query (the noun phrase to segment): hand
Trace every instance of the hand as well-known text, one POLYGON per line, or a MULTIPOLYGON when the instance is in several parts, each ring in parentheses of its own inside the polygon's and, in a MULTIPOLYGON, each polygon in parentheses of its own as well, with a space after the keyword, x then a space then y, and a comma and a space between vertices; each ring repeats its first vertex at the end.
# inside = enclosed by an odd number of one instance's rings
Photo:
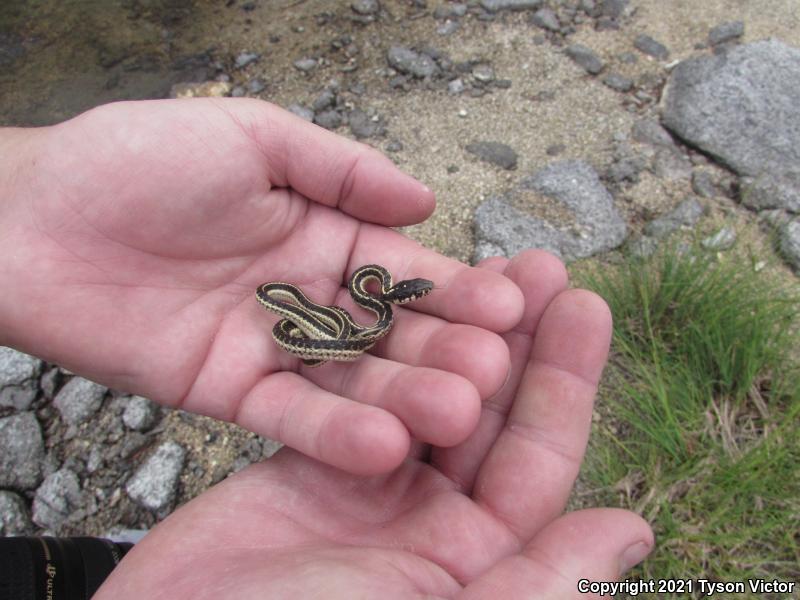
POLYGON ((352 472, 377 473, 396 467, 407 454, 411 437, 446 447, 462 441, 477 423, 481 400, 498 391, 508 372, 508 349, 494 332, 512 328, 520 318, 523 302, 519 290, 499 274, 470 268, 425 249, 388 228, 421 221, 433 211, 433 193, 400 171, 376 151, 323 130, 265 102, 240 98, 118 103, 97 108, 57 126, 36 130, 8 130, 0 138, 0 154, 15 159, 15 168, 0 173, 6 200, 0 207, 0 276, 6 285, 0 299, 0 342, 42 357, 108 386, 146 396, 163 404, 231 421, 352 472), (297 284, 316 302, 352 306, 342 284, 356 267, 375 262, 387 267, 396 280, 423 276, 436 282, 435 293, 396 312, 396 327, 373 352, 354 363, 307 368, 275 346, 270 332, 277 319, 258 305, 253 294, 260 283, 281 280, 297 284))
POLYGON ((494 258, 485 265, 488 270, 502 270, 525 292, 526 308, 520 325, 504 337, 511 349, 512 371, 501 391, 485 405, 477 431, 464 444, 450 449, 420 447, 399 469, 387 475, 366 478, 349 475, 286 449, 230 478, 172 514, 144 538, 118 566, 96 596, 97 600, 204 598, 402 599, 413 598, 443 598, 513 600, 519 598, 587 598, 577 590, 578 580, 612 581, 644 557, 653 546, 652 532, 640 517, 618 509, 589 509, 561 516, 582 459, 590 426, 593 396, 606 358, 610 335, 610 313, 601 299, 583 290, 567 290, 563 265, 544 252, 531 251, 509 261, 494 258))

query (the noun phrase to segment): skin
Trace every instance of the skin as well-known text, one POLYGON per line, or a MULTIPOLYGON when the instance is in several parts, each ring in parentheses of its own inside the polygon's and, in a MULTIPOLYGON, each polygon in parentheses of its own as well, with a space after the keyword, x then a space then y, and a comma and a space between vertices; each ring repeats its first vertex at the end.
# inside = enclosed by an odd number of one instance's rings
POLYGON ((407 454, 411 438, 447 447, 463 441, 476 425, 482 400, 496 393, 508 374, 508 350, 496 332, 514 327, 524 309, 521 291, 502 275, 465 266, 425 248, 388 228, 423 221, 434 209, 433 193, 376 151, 323 130, 263 101, 201 99, 109 104, 47 129, 1 131, 0 154, 16 159, 3 167, 0 184, 13 191, 0 209, 0 277, 11 285, 0 298, 0 343, 37 355, 113 388, 148 397, 162 404, 230 421, 351 472, 374 475, 398 466, 407 454), (271 280, 298 284, 314 302, 341 305, 366 324, 373 315, 355 308, 343 285, 355 268, 374 261, 385 266, 397 281, 421 276, 437 283, 434 294, 397 310, 393 334, 363 360, 308 369, 275 346, 269 334, 278 317, 262 309, 253 296, 257 285, 271 280))
POLYGON ((592 293, 569 289, 563 264, 538 250, 470 268, 417 245, 387 227, 422 221, 433 209, 433 194, 371 149, 328 133, 266 103, 246 100, 185 100, 110 104, 48 129, 0 131, 0 153, 11 158, 0 169, 0 187, 9 191, 0 207, 0 276, 10 284, 0 296, 0 343, 38 355, 109 386, 144 395, 165 404, 232 421, 291 446, 230 478, 173 513, 132 550, 99 591, 97 598, 587 598, 575 588, 578 578, 612 581, 650 552, 654 541, 647 523, 625 510, 595 509, 562 514, 586 447, 595 390, 607 355, 611 326, 607 306, 592 293), (252 291, 263 281, 287 280, 301 286, 315 302, 340 305, 358 315, 341 284, 354 269, 371 261, 385 265, 397 280, 423 276, 437 283, 433 294, 396 311, 396 328, 367 356, 351 364, 333 363, 309 370, 276 348, 269 335, 276 318, 259 308, 252 291))
POLYGON ((98 600, 126 598, 260 598, 349 599, 353 598, 564 599, 600 597, 578 592, 578 580, 613 581, 647 554, 654 544, 650 528, 639 516, 617 509, 589 509, 562 515, 587 442, 596 385, 607 355, 611 321, 604 301, 587 291, 567 289, 563 265, 546 253, 530 251, 511 260, 495 259, 484 267, 502 271, 524 290, 527 308, 518 327, 503 336, 511 349, 512 372, 501 390, 484 405, 478 429, 464 443, 449 449, 416 444, 410 457, 392 473, 370 477, 350 475, 288 449, 233 476, 172 514, 131 551, 97 594, 98 600))

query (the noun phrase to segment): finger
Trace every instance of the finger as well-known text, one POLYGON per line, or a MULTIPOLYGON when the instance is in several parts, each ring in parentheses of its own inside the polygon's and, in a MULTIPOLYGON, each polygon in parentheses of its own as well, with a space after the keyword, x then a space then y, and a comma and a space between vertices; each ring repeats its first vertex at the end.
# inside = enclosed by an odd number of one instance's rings
MULTIPOLYGON (((502 598, 506 600, 527 599, 552 599, 556 600, 601 598, 600 594, 586 594, 579 586, 594 582, 614 582, 637 563, 641 562, 652 549, 654 544, 653 534, 648 524, 634 513, 618 509, 589 509, 564 515, 547 526, 525 547, 522 553, 504 559, 467 586, 459 596, 459 600, 502 598)), ((618 595, 628 597, 624 591, 618 595)), ((611 593, 607 592, 603 597, 610 597, 611 593)))
POLYGON ((525 539, 562 512, 581 463, 589 432, 594 395, 607 356, 611 331, 611 319, 607 305, 595 294, 582 290, 567 290, 556 297, 547 308, 538 326, 530 358, 521 379, 516 398, 500 434, 477 474, 474 499, 502 518, 521 539, 525 539))
POLYGON ((474 430, 480 411, 480 397, 475 387, 465 378, 447 371, 421 367, 414 367, 368 355, 353 363, 331 363, 315 369, 307 369, 303 374, 310 380, 341 397, 346 397, 361 403, 381 408, 397 417, 416 440, 441 446, 451 446, 464 440, 474 430))
POLYGON ((397 417, 382 409, 352 401, 322 389, 294 372, 279 372, 262 379, 243 399, 233 421, 254 432, 279 441, 315 459, 355 474, 370 475, 387 472, 398 466, 407 455, 410 441, 407 429, 397 417))
POLYGON ((520 324, 512 331, 503 336, 504 344, 510 353, 509 368, 501 390, 484 402, 479 423, 474 433, 461 445, 443 450, 433 449, 430 461, 444 474, 459 484, 465 493, 470 493, 478 469, 503 428, 528 361, 534 333, 548 304, 567 287, 567 274, 562 262, 549 253, 537 250, 522 252, 512 260, 491 258, 481 263, 480 268, 503 268, 505 275, 519 286, 525 296, 525 307, 520 324))
POLYGON ((246 130, 252 133, 261 152, 265 155, 270 180, 274 185, 292 188, 310 199, 325 205, 335 207, 361 220, 391 226, 406 225, 421 222, 432 213, 435 205, 433 192, 418 181, 402 172, 386 157, 370 147, 335 134, 308 122, 274 105, 262 101, 238 100, 226 104, 239 120, 247 123, 246 130))
POLYGON ((474 385, 481 399, 486 399, 498 392, 508 376, 509 360, 508 348, 500 336, 484 329, 469 325, 453 324, 438 318, 401 309, 395 312, 395 324, 391 332, 374 348, 373 353, 393 361, 410 365, 442 370, 462 376, 474 385))
POLYGON ((494 256, 483 259, 475 265, 477 267, 499 273, 503 273, 503 272, 510 261, 509 259, 501 256, 494 256))
POLYGON ((523 297, 517 286, 507 278, 491 271, 471 267, 426 248, 396 232, 372 225, 363 225, 360 230, 348 264, 348 274, 365 264, 378 263, 387 268, 395 281, 414 278, 424 278, 434 282, 434 289, 431 294, 406 306, 411 309, 440 317, 448 321, 473 325, 494 331, 505 331, 517 325, 524 307, 523 297))

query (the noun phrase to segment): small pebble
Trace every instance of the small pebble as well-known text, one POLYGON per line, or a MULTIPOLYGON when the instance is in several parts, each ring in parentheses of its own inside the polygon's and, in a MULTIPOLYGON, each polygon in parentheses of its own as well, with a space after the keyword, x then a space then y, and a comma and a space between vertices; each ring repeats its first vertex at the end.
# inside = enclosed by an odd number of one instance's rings
POLYGON ((30 534, 33 530, 33 526, 30 520, 25 503, 22 497, 12 492, 0 490, 0 536, 17 536, 30 534))
POLYGON ((236 69, 240 69, 250 64, 259 60, 261 56, 259 53, 254 53, 242 52, 236 57, 234 65, 236 69))
POLYGON ((314 111, 307 107, 303 106, 299 104, 292 104, 287 107, 288 111, 305 120, 310 122, 314 122, 314 111))
POLYGON ((708 36, 708 41, 709 45, 714 46, 735 40, 743 36, 744 32, 744 23, 741 21, 732 21, 728 22, 722 23, 710 29, 708 36))
POLYGON ((723 227, 715 234, 704 239, 701 243, 705 248, 713 250, 725 250, 733 246, 736 240, 736 232, 731 228, 727 227, 723 227))
POLYGON ((653 57, 659 60, 666 60, 669 56, 669 51, 667 47, 648 35, 644 34, 639 34, 634 41, 634 47, 643 53, 653 57))
POLYGON ((692 174, 692 178, 691 182, 693 191, 700 197, 709 198, 715 197, 717 193, 716 187, 710 174, 704 171, 694 171, 692 174))
POLYGON ((295 68, 303 72, 309 72, 313 70, 317 67, 317 60, 310 58, 303 58, 296 60, 293 64, 295 68))
POLYGON ((379 2, 376 0, 356 0, 351 3, 351 9, 356 13, 360 15, 372 15, 378 12, 380 8, 379 2))
POLYGON ((602 80, 605 85, 620 92, 627 92, 631 90, 633 86, 633 80, 614 72, 613 72, 606 75, 602 80))
POLYGON ((266 88, 266 83, 261 78, 257 77, 248 81, 247 86, 247 91, 251 94, 258 94, 266 88))
POLYGON ((604 66, 603 61, 589 48, 581 44, 572 44, 564 51, 570 58, 590 74, 595 75, 601 72, 604 66))
POLYGON ((69 520, 71 514, 81 507, 83 500, 78 477, 74 472, 69 469, 63 468, 48 476, 38 488, 33 503, 33 521, 43 528, 56 529, 69 520))
POLYGON ((186 451, 179 445, 171 440, 160 445, 157 449, 137 470, 126 484, 126 490, 128 494, 137 504, 151 511, 161 511, 169 507, 175 497, 179 477, 183 467, 186 451))
POLYGON ((555 12, 548 8, 543 8, 535 12, 532 18, 532 22, 539 27, 550 31, 557 32, 561 29, 561 24, 555 12))
POLYGON ((315 114, 313 122, 329 130, 333 130, 341 126, 343 122, 343 117, 337 110, 326 110, 315 114))
POLYGON ((123 422, 129 429, 137 431, 144 431, 152 427, 156 419, 158 413, 158 409, 157 405, 148 399, 141 396, 133 396, 127 402, 122 417, 123 422))
POLYGON ((452 95, 456 95, 460 94, 464 91, 465 87, 463 80, 459 78, 455 78, 457 79, 451 80, 448 84, 448 93, 452 95))
POLYGON ((510 146, 501 143, 488 141, 474 141, 466 146, 467 151, 477 156, 482 160, 509 170, 515 169, 517 165, 518 155, 510 146))
POLYGON ((487 64, 477 64, 472 70, 472 75, 477 82, 484 83, 488 83, 494 80, 495 76, 493 68, 487 64))

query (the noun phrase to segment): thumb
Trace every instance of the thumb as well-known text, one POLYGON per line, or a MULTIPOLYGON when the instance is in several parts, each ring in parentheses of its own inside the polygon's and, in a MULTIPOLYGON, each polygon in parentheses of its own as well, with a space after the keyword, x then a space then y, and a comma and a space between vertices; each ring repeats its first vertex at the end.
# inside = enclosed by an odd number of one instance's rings
POLYGON ((623 574, 646 557, 654 546, 653 532, 642 518, 631 512, 619 509, 600 508, 577 511, 560 517, 541 530, 520 553, 504 559, 465 588, 458 600, 472 600, 492 598, 515 599, 579 599, 609 597, 612 591, 619 592, 626 589, 599 589, 602 581, 607 585, 617 581, 623 574))

